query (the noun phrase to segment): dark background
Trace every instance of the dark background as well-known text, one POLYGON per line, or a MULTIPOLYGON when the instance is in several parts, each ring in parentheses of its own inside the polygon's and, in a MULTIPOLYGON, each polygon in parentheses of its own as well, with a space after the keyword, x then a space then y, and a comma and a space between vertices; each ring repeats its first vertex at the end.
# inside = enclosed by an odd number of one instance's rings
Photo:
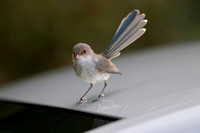
POLYGON ((123 53, 130 50, 138 50, 163 45, 170 43, 187 41, 199 39, 200 23, 200 0, 153 0, 149 1, 145 0, 94 0, 79 1, 69 0, 28 0, 2 0, 0 3, 0 84, 4 84, 22 78, 45 71, 69 65, 72 65, 71 52, 74 45, 79 42, 84 42, 90 45, 96 53, 100 53, 105 49, 112 39, 117 28, 121 21, 127 14, 135 9, 139 9, 141 13, 145 13, 149 23, 146 25, 147 31, 141 38, 122 52, 123 53))

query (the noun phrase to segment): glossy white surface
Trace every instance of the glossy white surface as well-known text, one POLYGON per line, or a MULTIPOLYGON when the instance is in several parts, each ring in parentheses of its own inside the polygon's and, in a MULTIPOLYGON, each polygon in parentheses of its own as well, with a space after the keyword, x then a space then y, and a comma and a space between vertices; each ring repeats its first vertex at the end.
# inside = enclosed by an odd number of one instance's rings
POLYGON ((123 74, 123 76, 116 75, 112 75, 108 83, 108 87, 105 92, 105 99, 95 103, 90 102, 95 99, 101 91, 103 84, 98 84, 87 94, 88 102, 79 106, 76 103, 90 85, 79 80, 75 75, 72 68, 65 68, 35 76, 0 88, 0 99, 45 105, 70 109, 106 116, 110 116, 122 118, 134 118, 140 121, 147 121, 147 120, 182 110, 192 108, 200 104, 200 42, 194 42, 188 43, 166 47, 151 49, 133 53, 126 55, 122 52, 121 56, 113 61, 123 74))
POLYGON ((177 111, 172 113, 163 115, 158 117, 146 116, 146 120, 141 120, 144 118, 134 118, 134 117, 127 119, 122 120, 106 125, 88 132, 89 133, 199 133, 200 131, 200 106, 194 106, 194 107, 182 110, 177 111))

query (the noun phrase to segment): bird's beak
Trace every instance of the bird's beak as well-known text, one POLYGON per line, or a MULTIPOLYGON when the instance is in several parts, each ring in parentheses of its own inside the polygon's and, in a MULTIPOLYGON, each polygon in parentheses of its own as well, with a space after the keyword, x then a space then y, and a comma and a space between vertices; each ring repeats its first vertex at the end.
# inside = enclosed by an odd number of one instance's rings
POLYGON ((76 55, 76 59, 77 59, 82 55, 78 54, 76 55))

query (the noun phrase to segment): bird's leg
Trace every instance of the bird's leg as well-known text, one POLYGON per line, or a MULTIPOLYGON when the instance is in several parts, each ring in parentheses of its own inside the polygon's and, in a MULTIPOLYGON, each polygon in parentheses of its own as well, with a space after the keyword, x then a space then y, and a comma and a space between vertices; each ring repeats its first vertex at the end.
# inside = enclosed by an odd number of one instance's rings
POLYGON ((107 81, 104 81, 104 87, 102 91, 98 97, 99 100, 101 97, 104 97, 104 94, 103 93, 105 89, 107 86, 107 81))
POLYGON ((102 91, 98 97, 98 98, 93 101, 94 102, 98 101, 105 96, 104 95, 103 93, 105 89, 107 86, 107 81, 104 81, 104 87, 102 91))
POLYGON ((85 93, 80 99, 78 103, 76 104, 81 104, 82 103, 87 101, 85 100, 87 100, 85 96, 93 86, 93 84, 91 83, 89 88, 85 93))

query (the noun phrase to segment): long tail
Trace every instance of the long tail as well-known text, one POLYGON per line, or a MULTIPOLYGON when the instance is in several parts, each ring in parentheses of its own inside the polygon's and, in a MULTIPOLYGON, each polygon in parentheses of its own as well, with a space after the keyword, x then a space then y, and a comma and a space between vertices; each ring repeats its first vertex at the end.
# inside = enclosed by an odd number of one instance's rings
POLYGON ((120 55, 120 51, 129 45, 145 33, 146 29, 142 27, 144 27, 146 25, 147 21, 145 18, 144 20, 145 14, 140 14, 139 16, 139 10, 134 10, 133 12, 129 13, 127 17, 124 18, 119 26, 113 39, 107 48, 102 54, 102 55, 108 59, 112 59, 120 55))

